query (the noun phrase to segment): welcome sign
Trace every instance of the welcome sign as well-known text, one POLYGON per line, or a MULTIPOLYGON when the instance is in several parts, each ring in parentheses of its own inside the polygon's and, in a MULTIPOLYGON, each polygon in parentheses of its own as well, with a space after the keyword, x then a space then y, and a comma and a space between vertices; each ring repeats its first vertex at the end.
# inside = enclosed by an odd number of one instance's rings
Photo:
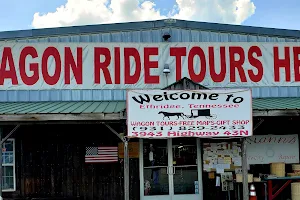
POLYGON ((251 90, 247 89, 232 89, 228 90, 197 90, 193 91, 179 90, 129 90, 127 93, 127 123, 129 137, 148 138, 162 138, 185 137, 247 137, 252 135, 252 101, 251 90))

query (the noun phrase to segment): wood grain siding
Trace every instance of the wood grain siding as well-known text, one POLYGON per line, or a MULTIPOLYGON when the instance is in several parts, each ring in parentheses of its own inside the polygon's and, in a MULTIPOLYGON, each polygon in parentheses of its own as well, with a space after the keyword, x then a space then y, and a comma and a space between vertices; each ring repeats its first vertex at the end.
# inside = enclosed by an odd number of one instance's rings
MULTIPOLYGON (((122 200, 124 195, 123 186, 123 162, 111 164, 88 164, 84 163, 85 147, 90 146, 110 145, 117 146, 120 140, 103 125, 78 125, 42 125, 22 126, 18 132, 14 135, 16 139, 16 177, 17 191, 12 193, 4 193, 4 198, 65 198, 89 200, 122 200)), ((130 168, 131 178, 130 182, 131 200, 139 199, 138 159, 130 159, 130 168)), ((121 124, 111 125, 116 131, 121 132, 121 124)))

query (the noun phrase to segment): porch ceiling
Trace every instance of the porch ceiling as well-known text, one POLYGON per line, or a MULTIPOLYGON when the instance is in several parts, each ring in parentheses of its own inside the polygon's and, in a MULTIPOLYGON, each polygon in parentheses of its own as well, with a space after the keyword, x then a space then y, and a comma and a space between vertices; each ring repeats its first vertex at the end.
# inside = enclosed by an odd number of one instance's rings
POLYGON ((126 105, 126 101, 95 101, 91 102, 4 102, 0 103, 0 121, 71 121, 84 120, 88 121, 99 120, 120 120, 121 114, 124 109, 125 109, 126 105))

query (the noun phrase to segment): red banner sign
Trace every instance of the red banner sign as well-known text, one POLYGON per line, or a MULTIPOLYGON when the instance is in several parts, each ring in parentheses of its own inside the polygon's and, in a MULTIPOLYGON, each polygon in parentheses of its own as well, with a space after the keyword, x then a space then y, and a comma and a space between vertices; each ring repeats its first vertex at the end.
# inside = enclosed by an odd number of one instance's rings
POLYGON ((41 44, 1 43, 0 48, 0 90, 12 90, 27 89, 37 90, 44 89, 115 89, 160 88, 165 87, 167 83, 172 83, 185 77, 208 87, 239 87, 262 86, 300 86, 300 45, 296 43, 105 43, 46 43, 41 44), (165 65, 169 65, 170 73, 167 78, 163 71, 165 65))

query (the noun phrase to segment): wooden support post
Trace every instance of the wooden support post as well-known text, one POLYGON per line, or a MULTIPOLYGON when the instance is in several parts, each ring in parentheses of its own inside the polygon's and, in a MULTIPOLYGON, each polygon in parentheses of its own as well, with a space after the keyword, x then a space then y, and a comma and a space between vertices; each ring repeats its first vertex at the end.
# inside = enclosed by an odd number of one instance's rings
POLYGON ((248 171, 247 156, 246 152, 247 146, 247 142, 245 137, 243 140, 242 138, 242 168, 243 184, 243 200, 249 200, 249 194, 248 177, 248 171))
POLYGON ((128 142, 126 139, 124 142, 124 198, 125 200, 129 200, 129 185, 130 183, 129 178, 130 180, 129 173, 129 157, 128 146, 128 142))

